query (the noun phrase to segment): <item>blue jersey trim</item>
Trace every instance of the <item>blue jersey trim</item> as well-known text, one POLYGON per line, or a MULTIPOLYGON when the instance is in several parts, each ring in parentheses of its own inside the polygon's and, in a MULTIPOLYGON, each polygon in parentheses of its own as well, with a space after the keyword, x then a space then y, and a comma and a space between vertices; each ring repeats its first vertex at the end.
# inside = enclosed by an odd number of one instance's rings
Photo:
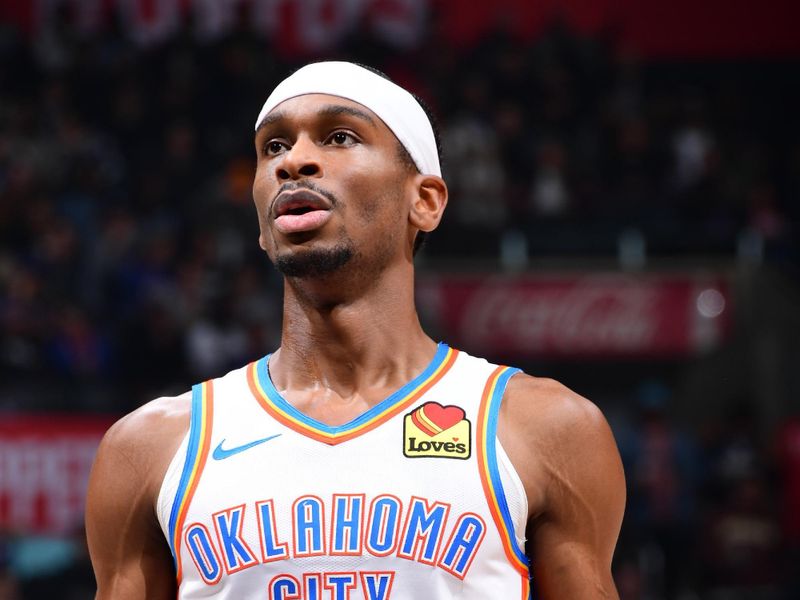
POLYGON ((275 388, 271 380, 268 367, 270 354, 259 360, 257 366, 257 372, 260 384, 276 408, 304 424, 310 428, 330 434, 341 434, 357 427, 369 421, 383 413, 402 400, 435 372, 444 361, 448 353, 449 347, 445 343, 439 342, 435 355, 425 370, 409 382, 376 405, 349 422, 339 426, 330 426, 307 416, 288 403, 275 388))
POLYGON ((191 414, 188 445, 187 446, 186 457, 179 484, 172 506, 168 527, 169 533, 168 539, 171 552, 177 568, 177 558, 174 546, 176 524, 182 502, 186 493, 190 478, 199 453, 203 410, 202 404, 203 400, 202 385, 197 383, 192 389, 191 414))
MULTIPOLYGON (((521 370, 516 368, 509 368, 498 377, 493 394, 490 400, 490 405, 486 428, 486 448, 489 472, 504 525, 510 536, 514 535, 515 529, 512 517, 509 509, 498 466, 496 445, 498 416, 503 396, 509 379, 521 370)), ((523 549, 514 543, 513 548, 517 557, 530 568, 530 562, 523 549)))

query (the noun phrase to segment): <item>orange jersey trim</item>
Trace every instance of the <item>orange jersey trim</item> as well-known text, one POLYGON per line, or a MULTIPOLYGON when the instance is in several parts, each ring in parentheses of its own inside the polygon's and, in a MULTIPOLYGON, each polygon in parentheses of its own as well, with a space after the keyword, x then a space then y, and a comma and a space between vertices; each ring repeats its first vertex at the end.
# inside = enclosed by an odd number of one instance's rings
POLYGON ((259 403, 271 416, 289 428, 303 435, 326 444, 335 445, 354 438, 374 429, 406 409, 444 377, 456 360, 459 351, 440 344, 437 354, 423 373, 383 401, 359 417, 347 424, 337 427, 328 426, 307 417, 289 405, 280 395, 269 380, 268 367, 268 356, 247 366, 247 379, 252 392, 259 403))
POLYGON ((496 434, 496 420, 503 391, 509 378, 519 370, 508 367, 500 366, 490 376, 485 386, 478 415, 476 437, 476 444, 480 479, 493 520, 499 532, 505 553, 510 563, 522 576, 521 598, 528 599, 530 595, 530 574, 528 561, 523 550, 517 546, 513 527, 498 472, 495 452, 496 434))
MULTIPOLYGON (((179 586, 182 579, 181 545, 183 528, 188 510, 199 481, 208 456, 210 446, 213 417, 213 386, 211 381, 207 381, 200 385, 200 403, 201 415, 199 419, 199 451, 192 466, 185 492, 180 501, 180 506, 173 534, 173 546, 176 563, 176 575, 179 586)), ((197 405, 193 405, 194 410, 197 405)), ((193 452, 190 447, 189 452, 193 452)))

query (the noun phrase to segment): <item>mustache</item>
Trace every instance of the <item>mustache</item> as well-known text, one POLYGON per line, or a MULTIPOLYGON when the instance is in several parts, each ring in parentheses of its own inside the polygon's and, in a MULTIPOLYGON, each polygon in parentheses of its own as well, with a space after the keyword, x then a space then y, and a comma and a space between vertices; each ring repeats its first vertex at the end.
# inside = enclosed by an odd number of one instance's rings
POLYGON ((311 181, 303 181, 299 182, 287 182, 281 185, 281 186, 271 201, 269 209, 271 213, 278 198, 285 192, 293 192, 302 189, 308 190, 318 194, 326 198, 331 204, 332 209, 338 204, 338 200, 334 194, 311 181))

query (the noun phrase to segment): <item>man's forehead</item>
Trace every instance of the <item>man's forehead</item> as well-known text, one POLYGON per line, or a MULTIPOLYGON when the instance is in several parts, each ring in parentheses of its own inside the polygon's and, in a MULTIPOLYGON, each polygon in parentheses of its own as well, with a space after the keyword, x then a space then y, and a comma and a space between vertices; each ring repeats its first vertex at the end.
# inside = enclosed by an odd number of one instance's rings
POLYGON ((375 113, 365 106, 357 102, 334 95, 313 93, 296 96, 285 100, 274 107, 262 120, 255 134, 265 127, 278 123, 309 117, 327 118, 345 115, 356 118, 374 127, 387 127, 375 113))
POLYGON ((269 115, 287 100, 301 98, 305 95, 332 95, 340 98, 336 103, 354 102, 350 106, 360 105, 359 110, 364 111, 388 129, 407 151, 421 173, 441 176, 436 139, 431 122, 422 106, 412 94, 380 74, 357 64, 339 61, 324 61, 306 65, 279 83, 268 97, 258 115, 254 129, 258 129, 269 115))

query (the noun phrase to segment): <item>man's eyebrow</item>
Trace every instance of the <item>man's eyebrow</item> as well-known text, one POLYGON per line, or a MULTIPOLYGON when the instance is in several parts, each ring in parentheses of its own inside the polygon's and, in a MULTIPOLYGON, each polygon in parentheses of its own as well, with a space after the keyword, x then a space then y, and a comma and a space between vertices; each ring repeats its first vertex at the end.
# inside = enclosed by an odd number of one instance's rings
MULTIPOLYGON (((317 114, 322 117, 333 117, 343 115, 353 116, 362 120, 376 127, 376 121, 369 113, 354 107, 334 104, 330 104, 320 108, 317 114)), ((283 111, 276 111, 267 115, 261 122, 255 132, 256 136, 261 129, 289 117, 283 111)))
POLYGON ((276 111, 267 115, 261 122, 256 129, 255 134, 257 136, 261 129, 285 118, 285 114, 280 111, 276 111))
POLYGON ((375 120, 366 112, 357 108, 349 106, 330 104, 321 108, 318 113, 321 116, 332 116, 347 115, 356 117, 374 126, 376 125, 375 120))

